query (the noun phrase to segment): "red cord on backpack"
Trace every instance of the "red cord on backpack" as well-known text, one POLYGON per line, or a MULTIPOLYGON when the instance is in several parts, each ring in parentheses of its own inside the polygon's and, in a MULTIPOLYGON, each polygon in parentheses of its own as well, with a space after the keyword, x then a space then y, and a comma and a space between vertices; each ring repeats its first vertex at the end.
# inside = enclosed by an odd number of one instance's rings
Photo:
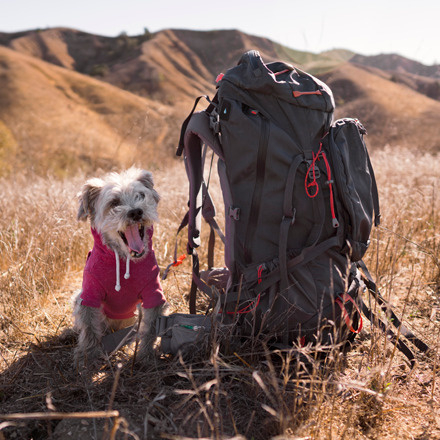
POLYGON ((262 273, 264 269, 265 268, 263 264, 261 264, 258 268, 257 275, 258 273, 258 284, 261 284, 262 280, 262 273))
POLYGON ((258 307, 260 300, 260 294, 259 294, 256 300, 251 302, 246 306, 239 310, 235 312, 227 312, 225 313, 231 315, 240 314, 245 314, 249 313, 253 311, 258 307), (249 307, 252 307, 250 310, 249 307), (254 306, 254 307, 251 306, 255 305, 254 306))
POLYGON ((339 223, 336 217, 334 205, 333 188, 333 181, 331 178, 331 171, 329 163, 326 156, 325 152, 321 153, 325 163, 327 172, 328 180, 326 183, 329 185, 330 199, 330 206, 332 218, 332 223, 334 228, 335 228, 339 227, 339 223))
POLYGON ((325 153, 322 150, 322 143, 321 141, 318 152, 316 155, 312 151, 313 159, 311 164, 307 170, 305 180, 305 189, 307 194, 310 199, 316 197, 319 191, 319 186, 317 182, 316 175, 316 161, 319 161, 319 155, 323 158, 325 163, 328 179, 326 182, 329 186, 330 198, 330 207, 332 219, 332 224, 334 228, 339 228, 339 222, 336 217, 334 205, 333 186, 333 181, 331 178, 331 169, 325 153), (315 187, 316 189, 312 195, 309 191, 309 187, 315 187), (312 171, 313 179, 309 184, 308 180, 309 176, 312 171))
POLYGON ((305 189, 307 194, 309 198, 313 198, 316 197, 319 191, 319 187, 316 178, 316 161, 319 160, 319 156, 321 153, 322 147, 322 143, 321 141, 318 152, 316 155, 312 151, 313 158, 312 162, 308 169, 307 170, 305 180, 305 189), (309 191, 310 186, 311 187, 315 187, 316 188, 314 193, 312 195, 309 191), (313 178, 311 182, 309 183, 308 184, 308 179, 311 172, 312 171, 313 178))
POLYGON ((363 320, 358 306, 352 297, 347 293, 346 293, 337 298, 336 298, 335 302, 338 304, 341 310, 345 323, 352 333, 358 334, 362 330, 363 324, 363 320), (359 317, 359 324, 357 329, 355 330, 352 325, 352 322, 348 313, 344 305, 348 301, 352 302, 358 313, 359 317), (342 302, 341 300, 342 297, 342 302))

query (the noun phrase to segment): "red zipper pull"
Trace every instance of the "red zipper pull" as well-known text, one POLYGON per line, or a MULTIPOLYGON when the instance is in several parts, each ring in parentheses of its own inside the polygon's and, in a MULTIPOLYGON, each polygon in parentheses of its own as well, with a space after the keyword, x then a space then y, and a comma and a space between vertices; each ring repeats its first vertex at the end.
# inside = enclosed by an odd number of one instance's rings
POLYGON ((293 91, 293 95, 296 99, 297 98, 304 95, 322 95, 321 91, 319 90, 315 91, 293 91))

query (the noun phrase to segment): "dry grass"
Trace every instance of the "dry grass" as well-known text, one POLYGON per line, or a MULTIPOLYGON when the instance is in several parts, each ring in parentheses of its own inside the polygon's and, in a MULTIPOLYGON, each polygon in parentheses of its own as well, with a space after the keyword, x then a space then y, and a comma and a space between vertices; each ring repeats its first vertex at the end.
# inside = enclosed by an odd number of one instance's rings
MULTIPOLYGON (((72 337, 63 333, 71 324, 69 296, 80 285, 82 265, 91 242, 87 226, 76 222, 75 195, 85 177, 81 175, 67 180, 33 178, 30 182, 20 178, 1 181, 0 220, 0 272, 1 354, 0 413, 63 412, 64 420, 30 420, 0 422, 0 438, 67 438, 69 430, 75 438, 101 438, 106 425, 109 437, 122 438, 202 438, 297 439, 427 439, 440 438, 440 397, 437 358, 418 356, 418 366, 411 372, 400 353, 367 323, 353 349, 343 357, 337 349, 323 362, 315 361, 315 354, 304 349, 285 354, 270 353, 261 346, 258 352, 225 353, 218 350, 218 341, 213 340, 213 350, 208 358, 189 361, 160 357, 146 369, 132 364, 133 346, 119 352, 88 381, 72 368, 72 337), (113 432, 103 419, 93 418, 74 423, 67 413, 111 410, 120 411, 113 432)), ((438 237, 440 196, 437 186, 440 171, 434 167, 435 156, 388 148, 374 153, 373 161, 381 194, 383 224, 374 234, 367 261, 383 293, 396 307, 398 316, 438 352, 440 326, 438 237)), ((154 245, 159 265, 164 268, 172 258, 176 229, 186 209, 186 178, 181 163, 153 170, 157 186, 163 197, 160 207, 161 222, 156 229, 154 245)), ((186 312, 191 266, 188 258, 184 264, 174 269, 163 285, 174 311, 186 312)), ((219 201, 218 185, 214 181, 212 187, 219 201)), ((185 249, 183 232, 179 254, 185 249)))

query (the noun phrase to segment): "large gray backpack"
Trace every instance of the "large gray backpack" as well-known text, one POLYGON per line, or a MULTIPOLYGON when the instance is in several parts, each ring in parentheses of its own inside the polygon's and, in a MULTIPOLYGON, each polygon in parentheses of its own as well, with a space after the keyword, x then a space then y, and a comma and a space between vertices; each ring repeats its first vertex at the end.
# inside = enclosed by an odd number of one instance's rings
POLYGON ((342 119, 331 123, 335 105, 331 90, 320 80, 288 64, 280 62, 265 64, 257 51, 249 51, 243 55, 238 64, 218 79, 216 95, 205 111, 195 112, 199 96, 190 115, 183 124, 177 156, 183 154, 189 181, 189 210, 179 229, 188 225, 188 252, 193 257, 193 273, 190 297, 190 313, 196 314, 196 292, 201 291, 216 305, 223 322, 235 324, 235 334, 243 339, 261 337, 275 345, 329 344, 352 339, 361 329, 360 273, 358 267, 368 247, 372 225, 379 223, 379 200, 373 171, 363 137, 366 131, 357 119, 342 119), (204 173, 207 150, 211 149, 218 157, 218 169, 225 209, 225 234, 221 232, 215 219, 215 210, 204 173), (201 271, 197 250, 201 244, 202 217, 210 225, 210 232, 207 270, 201 271), (214 268, 213 248, 217 232, 224 243, 225 269, 214 268))

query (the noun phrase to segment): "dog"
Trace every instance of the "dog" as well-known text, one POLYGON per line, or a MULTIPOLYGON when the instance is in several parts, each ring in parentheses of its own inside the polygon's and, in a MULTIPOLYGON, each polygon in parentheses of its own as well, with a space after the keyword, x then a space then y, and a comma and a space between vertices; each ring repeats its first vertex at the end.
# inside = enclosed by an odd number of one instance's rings
POLYGON ((146 361, 154 352, 156 318, 166 312, 167 304, 159 281, 159 270, 152 246, 153 226, 158 220, 157 206, 161 198, 154 188, 153 180, 151 172, 132 167, 121 173, 110 173, 102 178, 93 178, 87 181, 78 195, 79 203, 77 218, 84 221, 90 220, 91 230, 94 240, 93 249, 89 252, 83 275, 82 289, 74 299, 74 327, 78 333, 78 342, 74 353, 76 365, 95 364, 103 355, 101 340, 107 331, 121 329, 136 322, 135 311, 138 304, 142 302, 142 318, 139 330, 139 359, 146 361), (121 277, 125 265, 125 276, 121 277))

